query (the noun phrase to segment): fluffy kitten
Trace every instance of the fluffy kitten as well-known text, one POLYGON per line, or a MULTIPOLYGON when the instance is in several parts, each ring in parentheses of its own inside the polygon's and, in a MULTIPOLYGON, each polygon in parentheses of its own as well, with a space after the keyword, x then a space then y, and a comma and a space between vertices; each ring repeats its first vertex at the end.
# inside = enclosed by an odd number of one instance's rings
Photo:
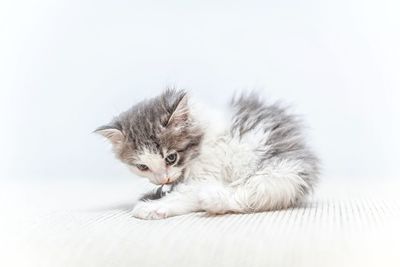
POLYGON ((303 138, 300 121, 277 104, 267 105, 255 94, 243 95, 232 99, 229 111, 230 115, 226 119, 218 120, 216 115, 204 116, 206 109, 199 109, 191 103, 185 91, 168 90, 159 96, 139 103, 115 118, 111 123, 95 130, 111 141, 115 155, 137 175, 147 177, 152 183, 163 186, 153 193, 148 194, 141 199, 131 212, 134 217, 145 219, 159 219, 199 211, 204 211, 214 214, 222 214, 230 212, 245 213, 287 208, 300 202, 312 189, 318 178, 318 159, 307 146, 303 138))

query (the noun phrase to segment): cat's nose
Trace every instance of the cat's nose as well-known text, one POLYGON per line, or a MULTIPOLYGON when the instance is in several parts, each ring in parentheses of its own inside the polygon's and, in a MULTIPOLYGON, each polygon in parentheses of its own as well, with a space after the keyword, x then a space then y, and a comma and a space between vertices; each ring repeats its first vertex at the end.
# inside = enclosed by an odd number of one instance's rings
POLYGON ((165 177, 163 180, 162 184, 169 184, 171 180, 170 177, 165 177))

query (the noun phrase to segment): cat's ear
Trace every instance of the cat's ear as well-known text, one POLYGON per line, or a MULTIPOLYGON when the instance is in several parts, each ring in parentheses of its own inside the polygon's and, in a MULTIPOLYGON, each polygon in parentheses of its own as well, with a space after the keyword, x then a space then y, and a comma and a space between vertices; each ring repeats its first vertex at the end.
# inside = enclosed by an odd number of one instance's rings
POLYGON ((106 125, 104 126, 102 126, 96 129, 94 132, 100 134, 108 139, 112 144, 116 145, 121 144, 124 138, 124 135, 121 130, 114 126, 106 125))
POLYGON ((184 94, 177 102, 176 106, 171 115, 168 121, 167 126, 174 126, 179 125, 186 122, 188 120, 189 116, 188 98, 187 94, 184 94))

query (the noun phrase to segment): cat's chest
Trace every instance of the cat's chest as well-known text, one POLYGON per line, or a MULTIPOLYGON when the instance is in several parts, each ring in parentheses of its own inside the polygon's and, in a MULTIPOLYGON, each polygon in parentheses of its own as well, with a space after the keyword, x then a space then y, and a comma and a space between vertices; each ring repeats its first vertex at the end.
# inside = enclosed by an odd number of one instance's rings
POLYGON ((252 174, 255 170, 258 163, 256 155, 251 145, 233 138, 228 135, 221 135, 214 139, 208 140, 204 143, 200 154, 198 158, 194 160, 189 173, 190 179, 196 179, 205 180, 209 179, 216 180, 221 180, 227 182, 231 182, 241 178, 244 178, 252 174))

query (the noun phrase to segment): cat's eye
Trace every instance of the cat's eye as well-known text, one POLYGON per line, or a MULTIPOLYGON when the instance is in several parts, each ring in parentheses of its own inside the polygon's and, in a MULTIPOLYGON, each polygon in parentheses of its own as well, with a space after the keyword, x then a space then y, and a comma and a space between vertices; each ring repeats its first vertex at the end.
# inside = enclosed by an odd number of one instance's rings
POLYGON ((165 161, 167 165, 172 165, 176 162, 178 157, 177 154, 178 153, 174 153, 169 155, 165 158, 165 161))
POLYGON ((137 164, 136 166, 139 170, 143 171, 147 171, 149 169, 148 166, 147 166, 143 164, 137 164))

